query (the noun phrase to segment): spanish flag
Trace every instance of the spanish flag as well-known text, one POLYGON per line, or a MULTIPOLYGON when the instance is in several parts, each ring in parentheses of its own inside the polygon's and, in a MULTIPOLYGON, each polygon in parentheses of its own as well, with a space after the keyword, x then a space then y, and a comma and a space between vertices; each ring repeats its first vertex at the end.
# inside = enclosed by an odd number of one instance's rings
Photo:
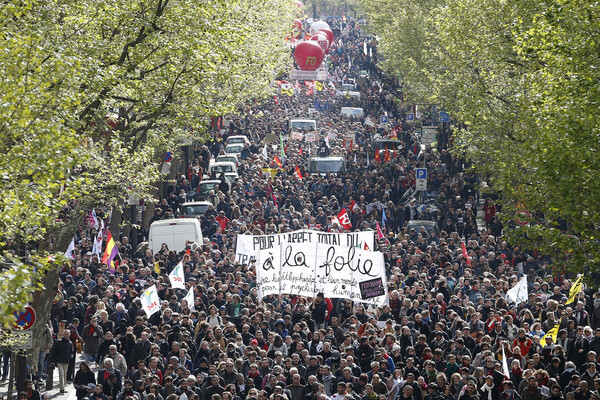
POLYGON ((571 287, 569 293, 569 298, 566 304, 569 304, 576 301, 576 297, 578 296, 581 291, 582 287, 582 283, 583 275, 581 275, 574 283, 571 287))
POLYGON ((110 231, 108 231, 107 239, 107 243, 102 259, 102 263, 107 263, 109 272, 114 274, 116 271, 114 260, 118 254, 118 250, 114 241, 112 235, 110 231))

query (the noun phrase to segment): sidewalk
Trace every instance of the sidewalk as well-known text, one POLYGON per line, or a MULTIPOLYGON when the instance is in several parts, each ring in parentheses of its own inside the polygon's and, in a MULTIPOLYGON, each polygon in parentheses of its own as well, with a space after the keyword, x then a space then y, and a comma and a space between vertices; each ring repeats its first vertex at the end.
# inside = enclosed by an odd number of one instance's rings
MULTIPOLYGON (((53 381, 54 385, 52 390, 46 392, 46 387, 45 382, 40 384, 34 383, 36 389, 40 392, 40 396, 46 393, 50 393, 52 399, 61 400, 76 400, 76 391, 72 383, 67 383, 65 387, 66 393, 62 394, 59 391, 59 386, 58 369, 54 368, 53 381)), ((4 380, 6 381, 0 381, 0 394, 3 395, 6 400, 11 400, 6 397, 9 379, 4 380)), ((79 370, 80 356, 78 353, 76 360, 75 367, 75 372, 79 370)), ((96 375, 99 368, 94 364, 90 366, 95 375, 96 375)), ((14 389, 13 392, 14 399, 17 399, 18 394, 14 389)))

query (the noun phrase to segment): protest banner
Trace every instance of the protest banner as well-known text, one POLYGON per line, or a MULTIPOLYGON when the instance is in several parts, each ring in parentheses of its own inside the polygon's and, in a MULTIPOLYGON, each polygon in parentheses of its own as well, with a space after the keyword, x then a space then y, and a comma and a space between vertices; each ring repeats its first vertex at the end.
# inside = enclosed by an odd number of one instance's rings
POLYGON ((373 231, 350 232, 338 233, 331 233, 308 230, 300 230, 281 234, 267 235, 237 235, 236 253, 235 260, 246 265, 253 259, 255 259, 258 251, 273 248, 282 244, 291 243, 321 243, 334 245, 374 249, 374 235, 373 231))
POLYGON ((285 243, 258 251, 256 266, 257 282, 259 298, 269 295, 290 294, 311 297, 315 297, 317 293, 322 293, 327 297, 350 299, 356 301, 379 305, 388 304, 386 271, 382 253, 363 250, 356 247, 346 247, 316 242, 306 242, 304 243, 285 243))

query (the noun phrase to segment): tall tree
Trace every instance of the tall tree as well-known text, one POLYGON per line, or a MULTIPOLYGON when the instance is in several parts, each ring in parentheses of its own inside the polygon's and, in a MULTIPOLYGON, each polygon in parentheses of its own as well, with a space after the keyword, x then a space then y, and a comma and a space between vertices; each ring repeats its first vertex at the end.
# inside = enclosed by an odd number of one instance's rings
POLYGON ((413 94, 430 99, 450 111, 455 120, 467 127, 457 132, 454 150, 470 159, 494 189, 501 192, 505 222, 512 224, 519 209, 525 209, 533 215, 527 226, 509 230, 508 235, 513 243, 554 256, 558 264, 574 271, 598 270, 597 260, 600 253, 596 230, 599 222, 598 183, 594 178, 598 163, 596 138, 600 128, 596 120, 596 111, 599 100, 596 41, 599 11, 592 1, 569 3, 557 1, 528 2, 523 0, 387 0, 376 2, 357 0, 372 21, 371 28, 379 36, 380 50, 386 58, 382 66, 391 73, 401 72, 413 94))
POLYGON ((34 327, 34 339, 49 312, 58 281, 58 265, 48 261, 48 253, 64 253, 87 209, 96 204, 119 205, 133 190, 142 197, 147 196, 158 175, 165 150, 173 149, 192 137, 201 141, 207 134, 206 127, 210 117, 233 111, 241 102, 270 96, 274 78, 290 64, 290 52, 283 38, 290 31, 297 7, 291 0, 140 0, 136 1, 112 0, 101 2, 90 0, 25 0, 18 2, 8 2, 0 8, 0 37, 3 41, 0 56, 0 148, 4 157, 0 164, 0 243, 5 260, 11 260, 19 266, 2 274, 0 322, 9 320, 13 311, 21 308, 30 291, 37 288, 33 301, 42 322, 34 327), (40 281, 22 282, 34 269, 45 276, 40 281), (20 288, 13 294, 9 289, 20 288))

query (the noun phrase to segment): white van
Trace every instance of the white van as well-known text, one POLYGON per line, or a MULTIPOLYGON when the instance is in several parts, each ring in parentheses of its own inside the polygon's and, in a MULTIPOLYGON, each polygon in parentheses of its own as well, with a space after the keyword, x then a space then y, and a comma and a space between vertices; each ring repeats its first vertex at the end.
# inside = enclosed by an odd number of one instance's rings
POLYGON ((317 123, 316 120, 312 119, 290 119, 289 122, 289 131, 299 131, 302 129, 306 131, 316 131, 317 127, 317 123))
POLYGON ((192 241, 202 245, 203 239, 200 222, 197 218, 182 218, 180 219, 172 219, 156 221, 150 225, 149 234, 149 247, 155 254, 160 250, 163 243, 167 245, 169 249, 178 252, 185 250, 186 240, 192 241))
POLYGON ((354 116, 358 118, 362 118, 364 114, 364 112, 363 108, 353 107, 341 107, 341 112, 339 112, 343 115, 345 115, 348 117, 352 117, 354 116))
POLYGON ((344 157, 340 156, 333 156, 323 157, 313 156, 309 158, 308 165, 308 169, 309 173, 314 174, 326 175, 326 173, 330 173, 335 174, 346 171, 346 165, 344 157))
POLYGON ((211 177, 214 171, 216 177, 220 177, 222 172, 229 173, 237 173, 237 169, 236 165, 232 162, 214 162, 209 164, 207 173, 207 177, 211 177))

